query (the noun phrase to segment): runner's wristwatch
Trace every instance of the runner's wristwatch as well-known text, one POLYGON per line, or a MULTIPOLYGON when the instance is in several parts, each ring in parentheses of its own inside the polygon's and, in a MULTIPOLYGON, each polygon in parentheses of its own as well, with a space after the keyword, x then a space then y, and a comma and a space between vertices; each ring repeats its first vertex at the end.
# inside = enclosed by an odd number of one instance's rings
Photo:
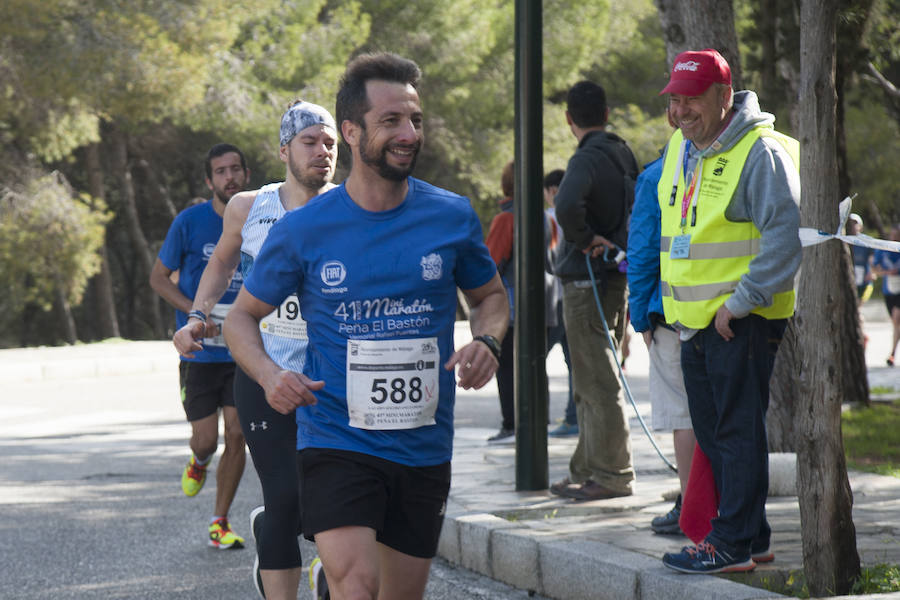
POLYGON ((494 337, 490 335, 480 335, 473 338, 474 341, 479 341, 486 345, 494 356, 499 362, 501 354, 501 346, 498 340, 494 337))

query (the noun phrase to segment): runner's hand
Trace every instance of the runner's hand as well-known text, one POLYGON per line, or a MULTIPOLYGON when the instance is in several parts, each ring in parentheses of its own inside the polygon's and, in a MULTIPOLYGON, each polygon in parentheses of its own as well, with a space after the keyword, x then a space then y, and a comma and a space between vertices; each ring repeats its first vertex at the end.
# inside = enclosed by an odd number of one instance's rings
POLYGON ((455 352, 445 364, 445 369, 450 370, 457 366, 459 367, 458 376, 458 386, 464 389, 479 389, 488 383, 494 375, 499 365, 498 361, 488 347, 480 341, 472 341, 455 352))
POLYGON ((317 404, 317 399, 312 392, 320 390, 324 387, 325 381, 313 381, 303 374, 287 370, 280 370, 272 377, 260 383, 265 391, 267 401, 273 409, 282 414, 289 414, 299 406, 307 406, 317 404))
POLYGON ((206 328, 203 322, 198 319, 192 318, 173 335, 173 342, 180 355, 189 358, 194 358, 194 352, 204 349, 198 340, 206 336, 204 332, 206 328))

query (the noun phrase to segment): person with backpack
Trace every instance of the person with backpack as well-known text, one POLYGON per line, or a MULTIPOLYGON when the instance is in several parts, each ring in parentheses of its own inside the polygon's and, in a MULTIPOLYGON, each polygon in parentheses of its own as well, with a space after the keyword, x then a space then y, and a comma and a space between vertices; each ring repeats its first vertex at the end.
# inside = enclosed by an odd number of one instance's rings
POLYGON ((621 344, 626 324, 626 276, 618 268, 617 255, 626 248, 629 215, 634 196, 634 184, 639 172, 635 157, 624 140, 606 130, 609 111, 604 89, 596 83, 581 80, 568 91, 566 119, 579 145, 570 159, 556 196, 556 215, 563 232, 562 245, 557 254, 554 272, 563 281, 563 310, 572 364, 573 392, 579 427, 578 443, 570 461, 570 475, 549 487, 552 493, 577 500, 597 500, 631 495, 635 477, 623 387, 617 375, 617 353, 608 343, 594 295, 594 281, 597 286, 604 316, 616 344, 621 344))

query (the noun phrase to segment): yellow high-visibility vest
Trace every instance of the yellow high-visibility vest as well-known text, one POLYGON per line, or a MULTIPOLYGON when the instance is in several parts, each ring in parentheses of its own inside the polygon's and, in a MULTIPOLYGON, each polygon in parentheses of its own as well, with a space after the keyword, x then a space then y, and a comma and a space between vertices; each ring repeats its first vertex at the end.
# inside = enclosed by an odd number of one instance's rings
MULTIPOLYGON (((751 148, 760 136, 775 138, 786 148, 795 165, 799 166, 799 143, 795 140, 770 128, 760 127, 749 131, 732 149, 699 161, 699 183, 696 190, 696 209, 688 205, 684 221, 681 216, 686 184, 679 154, 683 139, 680 129, 675 132, 669 142, 658 189, 658 196, 661 212, 661 237, 660 250, 661 292, 666 321, 701 330, 710 324, 716 312, 736 288, 742 275, 748 272, 750 261, 759 253, 761 234, 752 222, 733 222, 725 219, 725 212, 737 187, 743 167, 751 148)), ((772 304, 750 311, 769 319, 789 318, 794 312, 795 292, 791 281, 786 288, 775 293, 772 304)))

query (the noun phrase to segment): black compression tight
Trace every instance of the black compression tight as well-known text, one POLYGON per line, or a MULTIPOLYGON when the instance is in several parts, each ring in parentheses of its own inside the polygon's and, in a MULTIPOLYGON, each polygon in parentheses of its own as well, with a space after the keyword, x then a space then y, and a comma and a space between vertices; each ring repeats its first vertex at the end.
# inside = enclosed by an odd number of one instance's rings
POLYGON ((297 536, 300 529, 299 498, 299 480, 297 468, 296 432, 297 428, 294 413, 283 415, 272 409, 266 400, 263 389, 238 367, 234 379, 234 397, 242 429, 262 487, 265 512, 258 548, 260 569, 287 569, 301 566, 301 558, 297 536))

